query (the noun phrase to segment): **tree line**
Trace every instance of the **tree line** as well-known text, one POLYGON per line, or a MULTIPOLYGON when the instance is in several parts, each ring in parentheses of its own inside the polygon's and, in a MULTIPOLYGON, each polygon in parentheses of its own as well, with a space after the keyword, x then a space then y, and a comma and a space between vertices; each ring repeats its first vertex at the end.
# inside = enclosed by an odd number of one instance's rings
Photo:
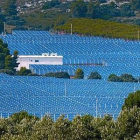
POLYGON ((8 118, 0 118, 0 139, 3 140, 7 139, 10 140, 124 140, 128 140, 132 139, 135 140, 139 140, 140 138, 140 118, 139 120, 140 114, 140 98, 136 98, 140 96, 140 91, 135 92, 137 93, 132 93, 126 98, 120 114, 117 119, 118 120, 113 120, 113 118, 108 114, 107 114, 102 118, 98 117, 96 118, 90 115, 78 116, 80 115, 78 115, 71 120, 70 120, 64 115, 62 115, 54 121, 51 117, 47 114, 42 118, 41 119, 35 116, 31 115, 24 111, 19 112, 12 115, 8 118))
POLYGON ((139 82, 140 78, 135 78, 130 74, 123 74, 120 76, 115 75, 117 74, 112 74, 108 77, 108 81, 115 82, 139 82))
POLYGON ((83 0, 79 0, 72 3, 74 4, 71 5, 71 9, 73 17, 79 18, 83 17, 90 18, 98 18, 108 20, 115 17, 130 17, 135 16, 135 12, 136 10, 140 10, 140 4, 139 0, 138 1, 134 0, 132 0, 128 3, 124 3, 119 6, 116 3, 112 2, 108 3, 110 4, 104 3, 108 1, 98 1, 100 0, 95 1, 85 2, 83 0))
MULTIPOLYGON (((45 76, 48 77, 62 78, 66 78, 70 79, 71 77, 71 74, 70 76, 68 72, 58 72, 54 73, 52 72, 50 73, 46 73, 45 76)), ((72 76, 72 78, 77 79, 84 79, 84 71, 82 69, 78 68, 75 72, 75 74, 76 75, 72 76)), ((95 71, 96 72, 91 72, 89 76, 88 75, 88 79, 101 79, 101 75, 97 72, 95 71)))

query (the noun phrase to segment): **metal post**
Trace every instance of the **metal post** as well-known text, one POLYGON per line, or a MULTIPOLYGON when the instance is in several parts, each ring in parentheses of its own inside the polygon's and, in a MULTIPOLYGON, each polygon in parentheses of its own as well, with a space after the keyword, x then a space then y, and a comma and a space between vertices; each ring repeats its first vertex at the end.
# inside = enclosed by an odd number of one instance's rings
POLYGON ((72 23, 71 25, 71 36, 72 34, 72 23))
POLYGON ((134 84, 134 94, 136 91, 136 89, 134 84))
POLYGON ((4 23, 4 36, 5 34, 5 21, 4 23))
POLYGON ((139 29, 138 31, 138 42, 139 40, 139 29))
POLYGON ((67 95, 67 86, 65 81, 65 98, 67 95))
POLYGON ((98 116, 98 99, 96 97, 96 119, 98 116))

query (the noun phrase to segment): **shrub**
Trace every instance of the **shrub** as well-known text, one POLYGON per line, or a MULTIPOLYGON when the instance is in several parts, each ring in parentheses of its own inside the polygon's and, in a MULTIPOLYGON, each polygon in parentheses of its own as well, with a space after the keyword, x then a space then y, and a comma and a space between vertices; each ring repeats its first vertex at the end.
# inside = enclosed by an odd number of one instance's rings
POLYGON ((129 94, 129 95, 125 100, 125 102, 122 108, 126 107, 127 108, 133 108, 133 106, 135 106, 140 107, 140 90, 134 93, 129 94))
POLYGON ((137 82, 137 81, 132 75, 128 74, 123 74, 119 77, 121 78, 123 82, 137 82))
POLYGON ((46 73, 45 76, 47 77, 51 77, 62 78, 66 78, 70 79, 70 75, 66 72, 58 72, 54 73, 46 73))
POLYGON ((8 75, 14 75, 14 72, 12 70, 6 69, 2 69, 1 68, 0 73, 10 74, 8 75))
POLYGON ((25 68, 27 67, 21 67, 19 73, 19 75, 23 75, 24 76, 30 74, 31 74, 31 70, 27 69, 25 68))
POLYGON ((133 75, 127 74, 122 74, 120 77, 114 74, 112 74, 108 77, 108 81, 117 82, 136 82, 139 81, 132 76, 133 75))
POLYGON ((123 82, 122 79, 118 76, 114 74, 112 74, 108 77, 108 81, 117 82, 123 82))
POLYGON ((38 74, 34 73, 29 73, 28 76, 38 76, 38 74))
POLYGON ((75 73, 75 79, 83 79, 84 78, 84 74, 83 70, 79 68, 79 70, 78 68, 76 72, 75 73))
POLYGON ((88 79, 101 79, 101 75, 97 72, 91 72, 90 77, 89 75, 88 79))

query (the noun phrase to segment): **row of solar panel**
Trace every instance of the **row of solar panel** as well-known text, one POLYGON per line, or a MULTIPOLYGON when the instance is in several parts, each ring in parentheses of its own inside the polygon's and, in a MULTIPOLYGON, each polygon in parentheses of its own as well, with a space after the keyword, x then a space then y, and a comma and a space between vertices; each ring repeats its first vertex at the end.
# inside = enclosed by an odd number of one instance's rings
POLYGON ((140 83, 114 83, 101 80, 80 80, 72 79, 74 80, 50 78, 44 77, 16 76, 0 75, 0 83, 1 95, 0 102, 1 104, 0 109, 0 113, 12 113, 24 110, 28 111, 30 113, 40 114, 44 115, 45 113, 54 114, 72 114, 73 116, 77 114, 91 114, 95 116, 98 114, 100 117, 104 114, 110 114, 115 116, 119 114, 120 111, 125 98, 127 97, 128 93, 132 92, 140 88, 140 83), (98 109, 98 112, 95 110, 98 109))

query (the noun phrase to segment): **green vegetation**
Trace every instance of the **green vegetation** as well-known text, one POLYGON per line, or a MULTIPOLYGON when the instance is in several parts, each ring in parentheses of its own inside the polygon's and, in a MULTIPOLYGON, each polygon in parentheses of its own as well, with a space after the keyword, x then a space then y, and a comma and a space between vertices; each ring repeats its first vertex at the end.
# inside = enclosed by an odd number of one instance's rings
POLYGON ((118 76, 114 74, 112 74, 108 77, 108 81, 117 82, 122 82, 122 79, 118 76))
MULTIPOLYGON (((70 2, 70 1, 65 2, 58 0, 48 1, 44 2, 40 5, 41 4, 32 5, 31 7, 25 6, 25 2, 21 0, 6 0, 1 2, 0 3, 0 34, 3 30, 3 22, 7 23, 6 24, 6 32, 10 32, 10 29, 14 29, 13 28, 17 29, 42 30, 49 30, 55 28, 63 29, 66 31, 70 32, 70 27, 69 24, 67 28, 63 28, 57 27, 64 24, 68 22, 70 25, 71 23, 71 18, 84 18, 88 19, 83 22, 79 21, 81 24, 77 23, 74 27, 74 33, 82 34, 87 35, 91 35, 109 37, 113 37, 129 39, 136 39, 137 37, 138 26, 122 25, 113 22, 112 25, 109 21, 100 21, 92 25, 92 22, 88 21, 90 17, 90 19, 101 19, 113 21, 123 22, 140 25, 140 21, 138 16, 136 15, 140 13, 140 2, 136 0, 132 0, 128 3, 120 4, 122 5, 117 5, 113 2, 109 3, 110 4, 105 4, 106 0, 100 0, 87 2, 83 2, 83 0, 74 1, 70 2), (90 30, 90 24, 92 28, 90 30), (80 26, 79 25, 81 26, 77 28, 76 26, 80 26), (111 27, 110 29, 110 23, 111 27)), ((116 0, 120 3, 122 1, 116 0)), ((93 21, 94 22, 93 23, 97 21, 93 21)), ((74 19, 77 20, 79 19, 74 19)))
POLYGON ((16 4, 17 0, 6 0, 4 4, 1 8, 2 12, 0 13, 1 17, 0 19, 8 25, 14 25, 18 28, 24 25, 25 23, 26 22, 22 19, 21 18, 18 14, 17 8, 16 4))
POLYGON ((52 1, 47 1, 42 7, 42 9, 49 9, 53 7, 57 6, 61 4, 58 0, 54 0, 52 1))
POLYGON ((75 17, 86 17, 87 7, 86 3, 84 1, 80 0, 77 1, 76 1, 72 4, 71 8, 72 12, 72 15, 75 17))
MULTIPOLYGON (((25 6, 25 2, 21 0, 7 0, 0 2, 0 19, 1 21, 6 23, 6 31, 9 32, 10 27, 17 29, 41 30, 49 30, 55 27, 63 24, 70 20, 70 18, 83 18, 100 19, 116 21, 123 22, 127 22, 140 25, 139 19, 136 14, 140 12, 140 2, 136 0, 132 0, 128 3, 125 3, 119 6, 112 2, 108 4, 105 4, 106 0, 100 0, 87 2, 83 2, 83 0, 80 0, 71 2, 69 1, 65 2, 58 0, 48 1, 44 2, 40 5, 41 4, 32 5, 31 7, 25 6)), ((87 30, 86 34, 88 34, 95 35, 88 31, 87 30)), ((114 37, 113 35, 109 35, 106 37, 114 37)), ((132 39, 136 37, 127 37, 129 38, 127 39, 132 39)), ((0 28, 0 32, 4 30, 0 28)), ((4 26, 3 25, 2 26, 0 22, 0 27, 4 26)), ((97 34, 98 37, 101 34, 97 34)), ((85 32, 81 33, 85 34, 85 32)), ((120 2, 119 0, 117 1, 120 2)), ((109 34, 111 33, 106 33, 109 34)))
POLYGON ((110 115, 107 115, 102 118, 95 118, 89 115, 80 116, 76 116, 72 121, 70 121, 62 115, 55 121, 53 121, 51 117, 49 115, 45 115, 42 119, 40 119, 34 116, 30 115, 26 112, 22 111, 18 113, 13 114, 13 115, 6 119, 2 118, 0 120, 0 139, 3 140, 7 140, 5 139, 11 140, 15 139, 16 140, 124 140, 126 139, 131 140, 131 139, 135 140, 139 140, 140 136, 140 132, 139 128, 140 124, 140 108, 139 108, 135 106, 129 109, 125 108, 121 111, 121 112, 117 120, 115 122, 110 115))
POLYGON ((137 82, 139 81, 132 76, 133 75, 127 74, 123 74, 119 77, 121 78, 123 82, 137 82))
POLYGON ((0 19, 0 32, 1 34, 4 30, 4 25, 2 21, 0 19))
POLYGON ((0 69, 0 73, 6 73, 4 74, 14 75, 15 74, 12 70, 6 69, 0 69))
POLYGON ((121 13, 121 9, 119 9, 117 5, 113 2, 109 3, 110 4, 105 4, 101 5, 100 2, 84 2, 81 0, 80 0, 73 2, 73 3, 71 7, 72 15, 77 18, 81 17, 94 18, 98 18, 107 20, 112 18, 114 17, 118 17, 122 14, 119 13, 121 13))
POLYGON ((83 79, 84 77, 84 73, 82 69, 78 68, 75 73, 75 77, 73 78, 78 79, 83 79))
POLYGON ((17 66, 18 68, 19 63, 17 63, 18 56, 18 52, 16 51, 14 51, 13 58, 10 54, 10 52, 8 48, 8 45, 2 42, 4 41, 0 40, 0 68, 1 72, 0 70, 1 74, 2 72, 7 73, 11 73, 12 75, 12 71, 14 74, 16 71, 17 66), (7 70, 4 70, 5 69, 7 70), (9 70, 11 71, 8 71, 9 70))
POLYGON ((91 72, 90 77, 89 75, 88 79, 101 79, 101 75, 97 72, 91 72))
POLYGON ((31 70, 27 69, 25 68, 27 67, 21 67, 19 73, 19 75, 24 76, 31 74, 31 70))
POLYGON ((114 75, 116 74, 112 74, 108 77, 108 81, 117 82, 138 82, 138 79, 135 79, 132 75, 128 74, 123 74, 120 76, 114 75))
POLYGON ((137 92, 129 94, 129 95, 125 100, 125 104, 124 102, 123 108, 128 108, 129 109, 134 107, 132 106, 136 106, 140 108, 140 91, 137 91, 137 92))
POLYGON ((90 19, 80 18, 78 19, 74 19, 68 20, 70 21, 65 24, 60 26, 58 26, 54 29, 58 30, 62 30, 68 33, 70 33, 71 29, 71 22, 73 25, 73 33, 77 34, 86 35, 100 36, 105 37, 121 38, 128 39, 137 39, 138 31, 139 29, 140 31, 140 27, 135 25, 124 24, 110 21, 107 21, 99 19, 90 19))
POLYGON ((51 77, 62 78, 66 78, 70 79, 70 75, 66 72, 58 72, 54 73, 46 73, 45 76, 47 77, 51 77))

